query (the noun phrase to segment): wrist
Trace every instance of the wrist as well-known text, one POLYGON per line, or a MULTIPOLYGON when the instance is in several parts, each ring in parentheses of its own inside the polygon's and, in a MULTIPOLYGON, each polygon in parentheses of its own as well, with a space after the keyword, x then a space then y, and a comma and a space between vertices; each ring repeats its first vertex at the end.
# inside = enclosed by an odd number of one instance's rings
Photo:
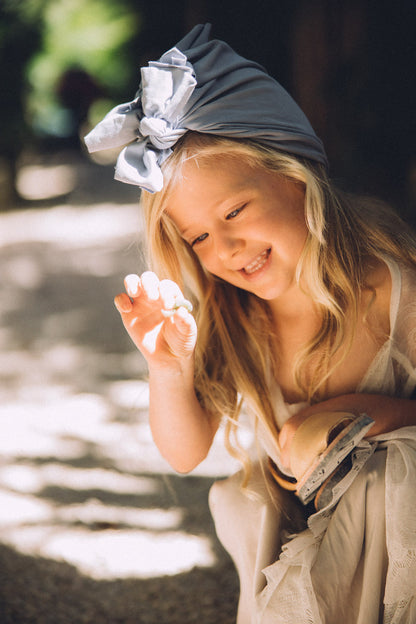
POLYGON ((151 378, 161 380, 165 380, 182 378, 183 379, 188 378, 193 380, 194 376, 194 359, 193 354, 184 358, 175 358, 167 362, 160 362, 148 363, 149 379, 151 378))

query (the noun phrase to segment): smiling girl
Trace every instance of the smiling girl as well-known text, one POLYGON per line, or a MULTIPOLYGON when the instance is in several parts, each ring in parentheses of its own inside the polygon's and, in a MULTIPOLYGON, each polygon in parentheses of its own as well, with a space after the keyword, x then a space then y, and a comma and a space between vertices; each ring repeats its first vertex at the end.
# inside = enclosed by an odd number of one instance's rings
POLYGON ((85 139, 90 150, 132 141, 119 158, 116 177, 141 186, 152 271, 126 277, 126 290, 115 301, 127 331, 147 360, 149 370, 150 422, 155 441, 163 455, 178 472, 190 472, 207 456, 221 419, 227 420, 227 446, 237 428, 242 402, 248 410, 259 447, 258 463, 244 458, 244 471, 214 485, 209 498, 219 537, 234 559, 241 580, 237 623, 408 623, 415 622, 416 524, 411 502, 416 481, 416 410, 412 395, 416 387, 416 241, 400 220, 383 205, 340 194, 329 182, 325 152, 305 117, 285 91, 258 66, 238 56, 223 42, 209 40, 209 28, 197 26, 182 42, 142 72, 142 85, 135 102, 117 108, 85 139))

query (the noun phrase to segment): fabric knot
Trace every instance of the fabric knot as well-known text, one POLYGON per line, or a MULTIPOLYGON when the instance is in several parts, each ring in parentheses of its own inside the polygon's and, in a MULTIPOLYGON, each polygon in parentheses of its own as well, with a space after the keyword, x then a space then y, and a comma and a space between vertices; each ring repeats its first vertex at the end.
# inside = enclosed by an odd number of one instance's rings
MULTIPOLYGON (((168 121, 164 119, 155 117, 143 117, 139 123, 139 128, 140 134, 144 137, 148 137, 155 148, 162 150, 170 148, 175 144, 178 139, 178 132, 181 132, 178 128, 177 132, 168 121)), ((185 130, 181 131, 183 135, 185 130)))

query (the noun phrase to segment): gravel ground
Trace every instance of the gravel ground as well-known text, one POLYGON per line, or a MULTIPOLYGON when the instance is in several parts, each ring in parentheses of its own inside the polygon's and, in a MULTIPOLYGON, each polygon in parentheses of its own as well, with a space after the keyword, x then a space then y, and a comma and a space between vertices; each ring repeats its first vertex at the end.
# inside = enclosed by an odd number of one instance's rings
POLYGON ((171 623, 232 624, 235 620, 237 586, 234 571, 229 563, 224 562, 206 570, 199 568, 178 575, 147 579, 122 579, 100 582, 79 574, 75 568, 64 563, 25 556, 5 546, 0 546, 1 569, 0 574, 0 621, 4 624, 26 623, 47 624, 152 624, 171 623))
POLYGON ((112 303, 126 273, 141 271, 141 224, 136 202, 137 189, 113 182, 111 167, 101 167, 72 152, 28 158, 19 183, 28 200, 17 209, 0 211, 0 427, 0 624, 120 624, 171 623, 228 624, 234 622, 239 584, 232 563, 217 540, 207 505, 208 491, 214 480, 235 471, 236 465, 225 455, 219 435, 207 460, 191 476, 176 476, 154 448, 147 423, 146 365, 125 334, 112 303))

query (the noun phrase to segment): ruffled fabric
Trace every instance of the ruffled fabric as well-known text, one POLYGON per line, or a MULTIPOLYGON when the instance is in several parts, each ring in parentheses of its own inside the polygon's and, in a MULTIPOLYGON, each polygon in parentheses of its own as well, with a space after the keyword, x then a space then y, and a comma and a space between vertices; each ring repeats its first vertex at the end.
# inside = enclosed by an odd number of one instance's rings
POLYGON ((372 439, 372 443, 377 445, 377 450, 349 488, 344 493, 338 505, 310 517, 306 531, 288 537, 278 560, 263 570, 266 580, 266 587, 257 597, 257 621, 262 624, 293 624, 335 624, 339 621, 348 624, 413 624, 416 611, 416 520, 412 485, 416 479, 416 427, 409 427, 372 439))
POLYGON ((192 66, 186 61, 186 56, 176 48, 167 52, 156 62, 150 62, 148 67, 141 69, 142 82, 140 91, 134 101, 114 107, 106 116, 84 139, 87 147, 90 152, 119 147, 128 144, 119 155, 116 166, 115 179, 127 183, 137 185, 151 192, 159 191, 163 185, 163 177, 160 166, 169 155, 172 147, 187 130, 178 125, 178 120, 196 85, 196 80, 192 66))

